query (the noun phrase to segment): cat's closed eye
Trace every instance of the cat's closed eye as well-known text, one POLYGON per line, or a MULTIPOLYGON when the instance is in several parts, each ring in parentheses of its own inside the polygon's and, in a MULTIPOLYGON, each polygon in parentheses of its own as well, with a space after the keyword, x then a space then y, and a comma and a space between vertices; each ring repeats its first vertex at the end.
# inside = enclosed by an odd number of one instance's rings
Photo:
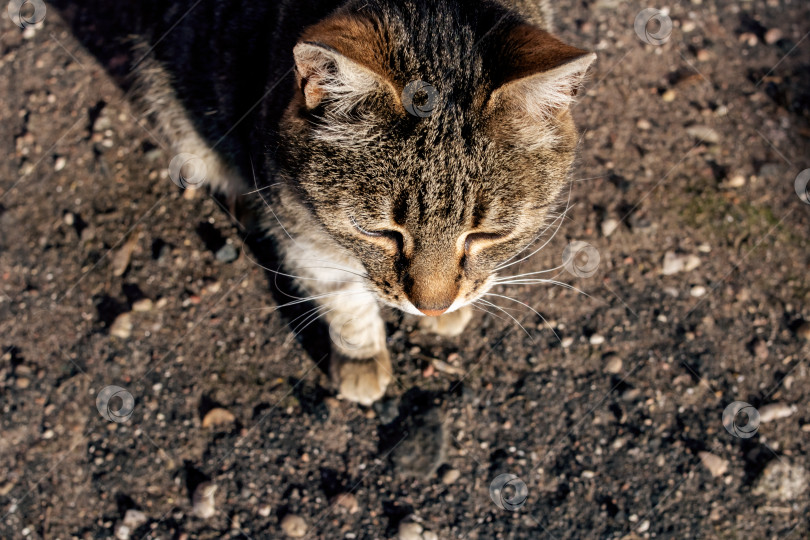
POLYGON ((355 229, 365 237, 386 240, 396 246, 398 251, 402 251, 405 243, 405 238, 402 232, 396 230, 384 229, 373 229, 362 226, 352 217, 350 219, 355 229))
POLYGON ((506 239, 509 235, 509 231, 500 231, 498 232, 474 232, 467 234, 464 240, 464 248, 465 254, 470 255, 474 253, 474 252, 500 240, 506 239))

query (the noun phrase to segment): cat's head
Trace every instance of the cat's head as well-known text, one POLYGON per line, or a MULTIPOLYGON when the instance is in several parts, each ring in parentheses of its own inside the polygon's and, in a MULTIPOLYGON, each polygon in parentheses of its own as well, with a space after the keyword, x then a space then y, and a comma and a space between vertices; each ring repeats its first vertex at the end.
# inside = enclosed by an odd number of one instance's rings
POLYGON ((565 184, 578 140, 568 107, 594 55, 565 44, 497 4, 440 0, 368 0, 352 3, 304 33, 294 51, 299 89, 282 122, 282 163, 314 218, 365 266, 371 288, 383 302, 414 314, 438 315, 475 301, 490 288, 498 267, 518 254, 534 241, 547 223, 547 213, 565 184))

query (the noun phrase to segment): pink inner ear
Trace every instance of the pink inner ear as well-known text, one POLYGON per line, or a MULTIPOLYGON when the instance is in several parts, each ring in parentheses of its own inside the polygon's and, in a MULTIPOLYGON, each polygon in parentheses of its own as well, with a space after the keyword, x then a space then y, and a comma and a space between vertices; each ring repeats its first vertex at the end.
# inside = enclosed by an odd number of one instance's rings
POLYGON ((324 98, 326 92, 317 83, 314 76, 309 77, 311 78, 302 79, 301 83, 303 87, 303 92, 306 104, 309 109, 314 108, 318 106, 324 98))

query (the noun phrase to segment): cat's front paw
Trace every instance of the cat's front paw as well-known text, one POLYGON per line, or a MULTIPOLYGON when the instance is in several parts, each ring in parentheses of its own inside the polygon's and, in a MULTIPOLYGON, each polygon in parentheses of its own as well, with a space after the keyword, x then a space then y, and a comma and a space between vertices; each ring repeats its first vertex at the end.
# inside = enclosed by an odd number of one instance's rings
POLYGON ((386 389, 392 378, 392 368, 388 352, 385 350, 370 359, 353 359, 333 352, 331 360, 331 371, 333 380, 339 391, 339 397, 367 406, 371 405, 385 394, 386 389))
POLYGON ((455 311, 441 315, 437 317, 423 317, 419 322, 420 329, 445 337, 455 337, 461 334, 471 319, 473 314, 471 306, 465 306, 455 311))

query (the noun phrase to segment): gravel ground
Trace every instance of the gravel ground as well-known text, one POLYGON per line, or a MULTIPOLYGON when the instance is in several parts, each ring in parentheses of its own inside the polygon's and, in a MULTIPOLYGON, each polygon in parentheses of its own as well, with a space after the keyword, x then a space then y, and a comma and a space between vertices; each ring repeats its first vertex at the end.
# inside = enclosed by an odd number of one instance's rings
POLYGON ((0 16, 0 173, 0 538, 370 538, 432 539, 557 538, 805 538, 809 536, 810 363, 810 206, 798 196, 795 179, 810 163, 810 4, 799 0, 738 1, 696 0, 664 5, 674 29, 662 45, 644 44, 633 29, 634 18, 645 6, 631 1, 557 1, 561 34, 598 52, 599 60, 574 112, 584 133, 567 218, 544 250, 515 268, 515 274, 558 267, 568 244, 591 254, 590 265, 566 268, 557 278, 586 294, 553 285, 509 286, 494 312, 479 312, 463 338, 447 341, 420 332, 414 319, 389 312, 390 342, 398 377, 383 402, 369 409, 335 399, 318 350, 324 332, 292 339, 297 322, 273 309, 282 301, 237 226, 216 200, 201 191, 181 191, 169 180, 167 147, 134 113, 106 70, 75 38, 54 8, 25 32, 0 16))

